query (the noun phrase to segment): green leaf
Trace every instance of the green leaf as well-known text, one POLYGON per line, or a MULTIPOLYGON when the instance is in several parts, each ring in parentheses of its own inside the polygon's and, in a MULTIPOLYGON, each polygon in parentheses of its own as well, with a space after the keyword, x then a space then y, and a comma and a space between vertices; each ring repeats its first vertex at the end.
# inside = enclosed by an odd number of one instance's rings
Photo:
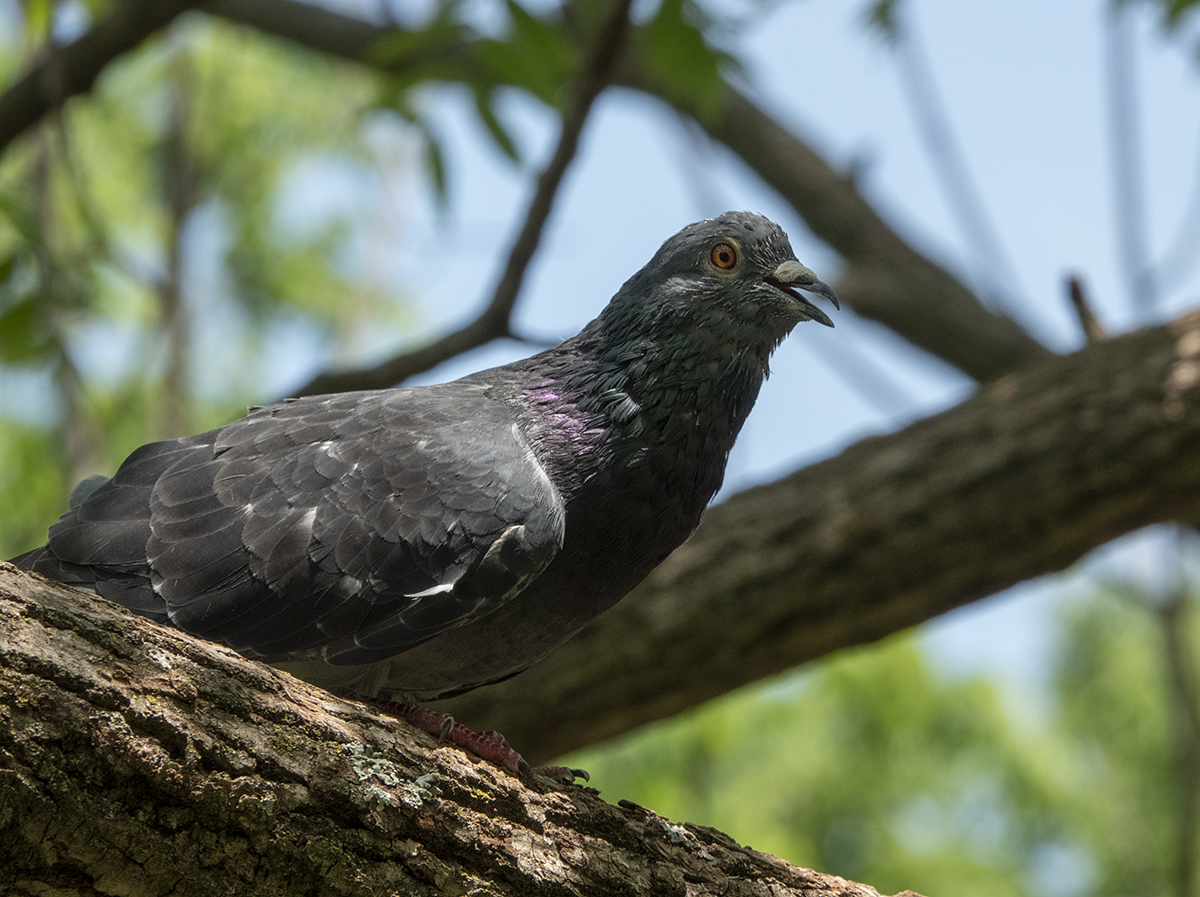
POLYGON ((899 31, 898 8, 900 0, 876 0, 867 8, 864 19, 869 31, 873 31, 889 43, 893 42, 897 39, 899 31))
POLYGON ((0 262, 0 289, 3 285, 11 277, 18 261, 17 257, 15 253, 11 253, 0 262))
POLYGON ((640 31, 641 50, 649 74, 661 84, 665 93, 695 106, 700 118, 714 115, 726 90, 722 69, 733 62, 731 57, 712 46, 708 41, 703 30, 704 18, 702 11, 689 0, 664 0, 657 13, 640 31))
POLYGON ((478 63, 472 84, 477 89, 490 89, 500 85, 515 86, 525 90, 549 105, 555 105, 561 85, 576 71, 578 55, 563 23, 556 19, 535 17, 516 3, 508 2, 509 26, 505 35, 498 39, 481 39, 475 43, 475 57, 478 63))
POLYGON ((44 360, 53 353, 53 338, 39 307, 41 296, 37 293, 30 293, 0 314, 0 360, 7 364, 28 364, 44 360))
POLYGON ((452 8, 443 8, 434 20, 423 29, 413 30, 393 28, 364 54, 369 64, 387 70, 394 87, 398 91, 432 80, 467 81, 473 77, 473 55, 467 51, 472 44, 473 32, 456 18, 452 8))
POLYGON ((34 218, 29 209, 8 195, 0 194, 0 215, 7 219, 22 239, 30 246, 36 248, 41 247, 42 243, 41 233, 34 218))
POLYGON ((1168 3, 1167 16, 1168 23, 1173 27, 1178 25, 1186 12, 1197 4, 1200 0, 1171 0, 1168 3))
POLYGON ((561 85, 571 76, 578 64, 578 54, 562 22, 535 17, 514 1, 509 0, 508 5, 512 28, 507 42, 522 65, 516 75, 505 83, 524 87, 547 103, 552 103, 561 85))
POLYGON ((495 96, 495 91, 475 90, 474 95, 477 112, 496 144, 505 155, 514 162, 520 162, 519 153, 514 141, 508 131, 498 118, 494 110, 495 96))
POLYGON ((427 126, 420 125, 424 138, 425 160, 427 169, 434 187, 434 194, 439 206, 445 209, 448 203, 448 184, 446 163, 440 142, 427 126))

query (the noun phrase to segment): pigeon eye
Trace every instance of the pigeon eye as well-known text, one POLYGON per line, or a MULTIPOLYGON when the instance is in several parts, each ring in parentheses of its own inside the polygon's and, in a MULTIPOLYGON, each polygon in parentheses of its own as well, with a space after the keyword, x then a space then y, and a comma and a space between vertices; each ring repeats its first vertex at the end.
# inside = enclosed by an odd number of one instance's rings
POLYGON ((718 268, 724 270, 728 270, 732 268, 736 265, 738 258, 737 252, 733 246, 728 243, 722 242, 714 246, 711 252, 710 257, 713 264, 718 268))

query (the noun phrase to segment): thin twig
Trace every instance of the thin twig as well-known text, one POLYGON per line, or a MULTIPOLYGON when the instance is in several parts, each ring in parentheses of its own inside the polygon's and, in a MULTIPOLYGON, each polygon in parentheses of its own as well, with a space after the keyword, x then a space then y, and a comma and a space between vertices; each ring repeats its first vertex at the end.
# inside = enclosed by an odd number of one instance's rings
POLYGON ((553 156, 540 175, 522 227, 511 248, 507 263, 489 304, 478 317, 465 326, 419 349, 394 357, 371 369, 321 374, 297 391, 298 396, 391 386, 464 352, 510 334, 510 320, 526 272, 538 245, 563 176, 577 151, 579 138, 594 101, 607 86, 628 27, 628 11, 632 0, 616 0, 610 14, 596 34, 563 111, 560 137, 553 156))
MULTIPOLYGON (((834 170, 793 132, 785 129, 743 94, 729 87, 719 115, 703 117, 695 106, 676 97, 666 101, 695 119, 716 139, 738 155, 801 214, 813 232, 866 274, 853 284, 838 283, 857 312, 892 329, 903 338, 981 381, 991 381, 1021 366, 1050 358, 1050 352, 1011 320, 986 311, 972 293, 948 271, 933 264, 895 234, 841 173, 834 170)), ((213 14, 318 51, 390 72, 423 65, 423 58, 397 60, 371 54, 370 49, 389 34, 389 29, 297 0, 211 0, 204 7, 213 14)), ((636 54, 624 54, 613 81, 659 98, 663 91, 637 66, 636 54)), ((23 104, 15 95, 30 92, 23 81, 0 97, 0 136, 16 121, 5 113, 23 104)), ((469 41, 438 46, 439 57, 469 66, 474 53, 469 41)), ((107 62, 134 45, 125 40, 109 41, 107 62)), ((96 53, 103 44, 98 34, 91 37, 96 53)), ((429 346, 429 356, 443 353, 429 346)))
POLYGON ((1157 289, 1147 246, 1146 207, 1136 76, 1136 44, 1132 24, 1133 9, 1126 4, 1112 4, 1106 26, 1106 72, 1108 93, 1110 142, 1112 157, 1119 256, 1134 310, 1142 319, 1150 315, 1157 301, 1157 289))
POLYGON ((1200 252, 1196 251, 1200 243, 1200 166, 1194 174, 1191 189, 1175 235, 1155 266, 1156 286, 1164 292, 1181 285, 1200 260, 1200 252))
POLYGON ((1105 339, 1108 335, 1103 325, 1095 314, 1087 297, 1082 280, 1078 275, 1069 275, 1067 281, 1068 294, 1087 342, 1089 344, 1105 339))
POLYGON ((918 131, 925 145, 931 165, 972 254, 982 299, 991 301, 994 312, 1013 305, 1022 298, 1018 277, 970 173, 969 166, 950 123, 949 116, 939 95, 932 69, 913 25, 911 7, 905 7, 906 13, 896 24, 894 45, 902 87, 911 106, 918 131))
MULTIPOLYGON (((623 54, 612 81, 667 102, 744 160, 802 216, 810 229, 862 272, 853 289, 855 311, 894 330, 898 335, 979 381, 991 381, 1025 365, 1047 360, 1052 353, 1011 319, 985 310, 975 295, 952 274, 929 260, 896 234, 845 177, 822 158, 793 131, 784 128, 743 93, 726 84, 716 102, 717 112, 660 85, 639 63, 638 53, 623 54)), ((388 34, 387 29, 295 0, 214 0, 212 13, 331 55, 359 61, 386 71, 396 70, 396 60, 370 54, 367 50, 388 34)), ((460 65, 470 65, 475 51, 469 42, 448 43, 438 51, 460 65)))

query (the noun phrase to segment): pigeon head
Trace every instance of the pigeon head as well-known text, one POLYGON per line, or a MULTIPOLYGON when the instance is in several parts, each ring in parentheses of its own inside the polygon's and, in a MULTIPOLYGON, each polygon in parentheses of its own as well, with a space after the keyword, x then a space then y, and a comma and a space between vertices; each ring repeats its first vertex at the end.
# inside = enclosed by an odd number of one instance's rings
POLYGON ((839 308, 835 291, 797 260, 783 229, 765 217, 747 212, 730 212, 690 225, 666 241, 646 266, 625 283, 605 312, 621 324, 620 330, 646 336, 690 333, 700 329, 718 332, 748 348, 773 349, 796 324, 811 319, 832 328, 833 322, 804 293, 810 293, 827 299, 839 308))
POLYGON ((676 471, 706 502, 719 486, 728 453, 768 374, 770 354, 799 322, 813 320, 832 327, 829 317, 804 295, 805 291, 838 303, 834 291, 797 260, 782 228, 764 217, 746 212, 729 212, 688 226, 667 240, 643 268, 627 280, 598 317, 560 347, 529 360, 530 366, 552 373, 533 390, 551 404, 564 396, 588 413, 597 412, 602 423, 586 423, 624 441, 617 458, 641 455, 645 433, 655 431, 665 449, 679 448, 659 465, 676 471))

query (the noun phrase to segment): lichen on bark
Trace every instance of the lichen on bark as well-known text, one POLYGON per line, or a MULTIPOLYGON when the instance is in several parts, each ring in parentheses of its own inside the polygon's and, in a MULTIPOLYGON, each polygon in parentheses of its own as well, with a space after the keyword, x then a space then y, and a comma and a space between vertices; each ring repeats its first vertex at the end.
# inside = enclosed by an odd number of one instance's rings
POLYGON ((704 895, 870 895, 875 891, 746 849, 711 828, 676 824, 633 804, 610 805, 587 787, 534 788, 497 767, 479 761, 363 704, 343 700, 222 647, 140 619, 101 599, 0 565, 0 893, 204 897, 251 894, 326 895, 704 895))

